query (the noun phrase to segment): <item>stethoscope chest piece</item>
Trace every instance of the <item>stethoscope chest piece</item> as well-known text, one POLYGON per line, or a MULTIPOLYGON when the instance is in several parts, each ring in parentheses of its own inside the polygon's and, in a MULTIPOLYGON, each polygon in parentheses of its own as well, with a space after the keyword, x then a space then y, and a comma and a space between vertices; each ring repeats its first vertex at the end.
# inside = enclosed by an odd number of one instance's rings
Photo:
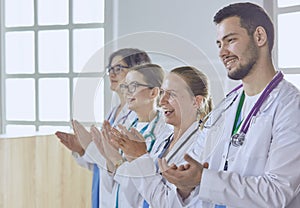
POLYGON ((242 132, 234 134, 231 136, 231 143, 234 147, 238 147, 243 145, 245 138, 245 134, 242 132))

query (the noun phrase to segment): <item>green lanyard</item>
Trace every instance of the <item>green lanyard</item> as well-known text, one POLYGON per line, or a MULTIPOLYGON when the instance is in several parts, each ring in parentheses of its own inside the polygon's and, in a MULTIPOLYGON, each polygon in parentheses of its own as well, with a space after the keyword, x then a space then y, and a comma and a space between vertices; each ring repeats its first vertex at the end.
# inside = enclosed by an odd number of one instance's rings
POLYGON ((234 125, 232 131, 232 135, 236 134, 242 122, 241 117, 241 112, 243 104, 245 99, 245 95, 244 91, 243 91, 239 102, 235 118, 234 125))

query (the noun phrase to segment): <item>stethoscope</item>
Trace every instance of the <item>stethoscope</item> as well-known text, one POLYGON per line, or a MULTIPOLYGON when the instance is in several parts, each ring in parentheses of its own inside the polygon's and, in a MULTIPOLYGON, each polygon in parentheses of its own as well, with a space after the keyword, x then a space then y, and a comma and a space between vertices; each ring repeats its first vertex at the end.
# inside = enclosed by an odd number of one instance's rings
MULTIPOLYGON (((154 131, 156 127, 160 117, 160 114, 158 110, 157 113, 157 114, 155 118, 154 122, 150 131, 144 135, 143 136, 145 140, 148 138, 152 139, 149 141, 151 141, 149 147, 147 151, 150 152, 151 152, 152 149, 156 140, 156 138, 154 134, 154 131)), ((139 133, 143 134, 148 128, 150 123, 149 123, 143 127, 139 132, 139 133)), ((136 127, 138 122, 138 118, 136 118, 133 122, 129 128, 130 131, 130 128, 135 127, 136 127)))
MULTIPOLYGON (((174 137, 174 133, 173 133, 169 135, 168 138, 163 141, 157 148, 156 153, 161 150, 162 145, 164 145, 159 155, 158 154, 158 158, 162 159, 161 158, 164 156, 166 151, 169 147, 174 137)), ((180 144, 180 145, 173 153, 169 158, 168 156, 167 162, 169 162, 178 152, 189 140, 199 129, 200 125, 200 122, 199 122, 196 129, 195 129, 186 137, 185 141, 180 144)))
MULTIPOLYGON (((283 78, 283 74, 280 70, 264 90, 251 110, 247 116, 240 129, 240 130, 232 135, 231 138, 230 144, 231 144, 235 147, 237 147, 242 146, 245 140, 245 136, 250 126, 250 125, 252 118, 256 116, 260 108, 272 91, 279 84, 283 78)), ((201 120, 200 119, 200 123, 203 123, 208 120, 211 115, 215 111, 220 108, 220 107, 230 95, 237 92, 242 86, 242 84, 241 84, 231 91, 221 102, 215 109, 215 110, 210 113, 201 120)), ((217 115, 215 120, 208 125, 204 124, 204 128, 210 128, 215 125, 218 120, 220 119, 222 114, 234 103, 238 96, 238 94, 236 94, 231 103, 225 108, 217 115)))

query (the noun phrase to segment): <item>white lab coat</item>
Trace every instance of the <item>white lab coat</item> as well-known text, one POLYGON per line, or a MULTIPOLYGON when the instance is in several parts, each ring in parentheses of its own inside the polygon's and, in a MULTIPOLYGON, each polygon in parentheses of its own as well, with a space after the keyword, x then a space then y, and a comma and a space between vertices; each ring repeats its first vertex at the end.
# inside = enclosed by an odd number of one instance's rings
MULTIPOLYGON (((300 95, 299 90, 283 79, 262 105, 259 112, 252 120, 248 131, 246 135, 244 144, 240 147, 230 146, 228 171, 222 171, 224 167, 233 124, 239 99, 233 103, 218 121, 214 128, 207 129, 202 136, 207 136, 207 143, 205 156, 208 156, 209 168, 204 170, 200 184, 185 202, 185 206, 195 203, 201 204, 201 199, 203 202, 203 207, 214 207, 214 204, 224 204, 227 208, 234 207, 260 207, 264 208, 268 207, 273 208, 279 207, 296 208, 300 208, 300 173, 299 169, 300 165, 300 95), (214 145, 213 151, 209 152, 214 145)), ((227 106, 231 102, 235 93, 228 98, 227 106)), ((241 94, 241 90, 237 93, 241 94)))
MULTIPOLYGON (((136 189, 129 177, 127 177, 127 173, 125 173, 121 170, 127 169, 127 165, 131 163, 125 161, 117 170, 115 174, 111 174, 107 171, 101 175, 101 181, 106 181, 101 185, 105 186, 106 192, 111 192, 114 196, 113 200, 109 201, 110 203, 109 207, 116 208, 116 201, 117 195, 116 197, 118 187, 119 185, 118 202, 118 208, 125 208, 132 207, 137 208, 142 206, 144 200, 143 198, 136 189)), ((156 140, 150 153, 148 154, 151 159, 154 155, 158 153, 153 150, 156 150, 158 145, 173 132, 173 127, 165 123, 164 117, 160 111, 160 116, 158 121, 154 130, 154 134, 156 138, 156 140)), ((147 129, 143 134, 144 135, 150 132, 154 123, 155 117, 150 123, 147 129)), ((148 149, 149 147, 149 143, 146 143, 148 149)))
MULTIPOLYGON (((131 193, 132 191, 139 192, 138 196, 147 200, 151 207, 159 208, 168 207, 173 208, 177 207, 181 207, 181 203, 178 200, 177 196, 176 187, 172 184, 165 180, 158 172, 159 171, 156 162, 159 153, 161 153, 165 145, 165 141, 161 141, 163 142, 154 148, 154 155, 152 156, 148 154, 143 155, 142 157, 138 158, 131 162, 123 165, 119 168, 117 173, 125 178, 127 182, 133 184, 135 188, 128 189, 127 192, 131 193), (129 178, 131 182, 128 182, 129 178)), ((186 131, 181 137, 171 150, 165 157, 170 165, 173 163, 179 165, 186 163, 183 158, 185 153, 189 153, 193 158, 196 154, 193 151, 194 146, 199 138, 200 130, 196 131, 184 144, 184 142, 188 137, 198 126, 198 122, 194 122, 186 131), (173 154, 175 153, 174 157, 170 158, 173 154)), ((200 149, 204 147, 204 140, 198 142, 198 146, 200 149), (199 146, 202 142, 202 146, 199 146)), ((130 205, 126 207, 138 207, 130 205)))
MULTIPOLYGON (((81 157, 76 154, 73 153, 74 158, 75 156, 76 161, 80 166, 93 170, 94 163, 95 164, 97 164, 99 168, 100 182, 99 180, 100 185, 99 198, 100 201, 99 204, 100 207, 107 207, 111 204, 109 202, 107 205, 108 200, 106 199, 112 199, 114 196, 110 193, 105 190, 101 184, 102 183, 101 178, 101 176, 102 172, 106 172, 105 159, 100 153, 96 146, 94 142, 92 141, 88 146, 85 151, 85 154, 81 157), (101 200, 104 199, 106 200, 101 200)), ((119 123, 127 127, 129 127, 131 123, 135 120, 136 116, 136 113, 132 111, 129 115, 128 113, 130 112, 126 104, 121 110, 118 115, 115 119, 113 123, 113 126, 115 126, 119 124, 119 123)), ((113 108, 106 118, 106 119, 110 121, 115 115, 118 105, 113 108)))

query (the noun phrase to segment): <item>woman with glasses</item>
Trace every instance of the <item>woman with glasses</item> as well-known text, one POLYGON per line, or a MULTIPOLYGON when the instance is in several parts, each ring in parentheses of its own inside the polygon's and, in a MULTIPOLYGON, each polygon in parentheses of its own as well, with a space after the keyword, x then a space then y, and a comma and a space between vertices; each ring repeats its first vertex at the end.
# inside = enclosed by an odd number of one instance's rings
MULTIPOLYGON (((150 155, 150 157, 154 157, 154 149, 156 149, 156 143, 160 143, 159 139, 167 137, 171 133, 172 129, 164 120, 162 113, 158 110, 157 105, 160 89, 164 76, 164 71, 160 66, 153 64, 147 64, 132 67, 126 76, 126 80, 120 87, 126 98, 128 108, 136 113, 137 117, 131 124, 129 127, 132 131, 136 131, 143 135, 143 139, 138 142, 132 141, 131 151, 142 154, 146 153, 150 155)), ((115 194, 115 198, 114 201, 110 201, 110 207, 143 207, 144 200, 135 188, 134 184, 129 179, 126 175, 117 175, 116 170, 135 158, 130 155, 122 153, 118 154, 118 148, 112 145, 111 140, 113 136, 112 131, 117 129, 116 128, 112 129, 110 125, 106 122, 101 132, 94 128, 91 129, 96 143, 100 152, 106 159, 107 172, 101 174, 102 185, 109 191, 115 194)), ((127 127, 119 125, 118 128, 122 129, 127 127)))
MULTIPOLYGON (((124 80, 129 68, 137 65, 152 62, 147 54, 147 53, 141 50, 132 48, 125 48, 114 52, 110 55, 107 70, 110 82, 110 89, 118 95, 119 103, 112 108, 106 119, 113 127, 119 124, 129 126, 136 117, 135 113, 128 109, 125 99, 121 91, 120 85, 124 80)), ((71 134, 62 132, 56 132, 56 135, 65 146, 72 151, 72 153, 79 165, 87 168, 93 170, 92 204, 92 208, 105 207, 109 205, 101 203, 104 200, 99 200, 99 198, 109 198, 110 194, 105 192, 105 190, 99 190, 100 184, 99 168, 96 164, 98 160, 102 158, 93 141, 90 132, 86 131, 84 127, 77 121, 72 122, 75 134, 71 134)))
POLYGON ((134 185, 140 194, 145 200, 145 207, 151 206, 152 207, 181 207, 176 197, 177 193, 175 186, 167 181, 159 174, 158 161, 161 158, 166 158, 168 165, 175 164, 178 166, 184 164, 183 156, 186 153, 193 155, 192 150, 196 144, 201 151, 204 144, 203 140, 198 141, 202 126, 199 124, 199 120, 205 117, 212 109, 212 103, 209 93, 207 77, 203 73, 192 67, 187 66, 173 69, 166 77, 162 85, 161 92, 160 105, 163 110, 166 122, 174 127, 174 131, 152 149, 157 157, 153 159, 148 153, 138 152, 133 151, 127 146, 131 146, 131 140, 142 140, 142 135, 135 131, 127 131, 124 127, 120 133, 115 131, 114 144, 123 150, 125 154, 137 158, 118 168, 116 174, 115 178, 122 175, 126 175, 134 185))

